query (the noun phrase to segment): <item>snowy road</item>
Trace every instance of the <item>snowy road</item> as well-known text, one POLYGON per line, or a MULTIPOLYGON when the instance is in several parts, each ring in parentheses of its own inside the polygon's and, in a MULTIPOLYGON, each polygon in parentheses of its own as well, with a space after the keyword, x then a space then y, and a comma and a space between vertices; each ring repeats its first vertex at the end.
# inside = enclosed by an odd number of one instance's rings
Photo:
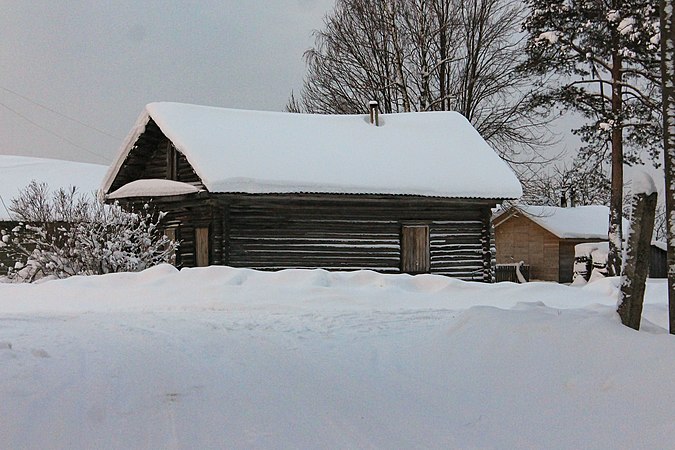
MULTIPOLYGON (((32 286, 0 285, 0 447, 5 448, 439 448, 664 448, 675 436, 675 341, 652 323, 640 334, 619 325, 613 311, 610 285, 591 289, 569 288, 550 284, 489 286, 453 282, 443 278, 383 277, 374 273, 336 274, 306 271, 266 274, 224 268, 180 272, 160 268, 137 275, 73 279, 32 286), (588 306, 565 309, 536 302, 554 303, 586 301, 588 306), (513 301, 500 309, 493 306, 519 292, 524 304, 513 301)), ((664 311, 655 299, 645 308, 655 317, 664 311)), ((663 291, 657 284, 652 296, 663 291)))

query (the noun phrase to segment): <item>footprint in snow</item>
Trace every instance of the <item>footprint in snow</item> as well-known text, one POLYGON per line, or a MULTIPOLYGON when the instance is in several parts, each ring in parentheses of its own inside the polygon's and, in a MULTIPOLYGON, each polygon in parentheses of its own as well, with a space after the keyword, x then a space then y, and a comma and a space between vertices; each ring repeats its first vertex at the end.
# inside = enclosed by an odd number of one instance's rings
POLYGON ((49 358, 50 356, 47 351, 46 351, 43 349, 31 349, 31 354, 36 357, 45 358, 49 358))

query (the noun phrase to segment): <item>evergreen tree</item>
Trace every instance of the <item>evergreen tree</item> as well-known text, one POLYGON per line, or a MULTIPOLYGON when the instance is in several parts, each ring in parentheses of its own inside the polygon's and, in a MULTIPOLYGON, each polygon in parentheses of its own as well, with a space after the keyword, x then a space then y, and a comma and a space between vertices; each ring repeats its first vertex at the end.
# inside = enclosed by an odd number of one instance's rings
POLYGON ((585 144, 580 150, 581 158, 611 159, 611 189, 609 231, 610 250, 609 263, 611 274, 618 274, 621 267, 623 163, 637 163, 644 155, 655 159, 662 145, 661 141, 658 12, 654 3, 648 0, 526 0, 531 12, 523 25, 529 35, 527 45, 528 63, 524 66, 527 70, 547 77, 545 94, 538 96, 538 105, 557 106, 579 112, 587 122, 575 131, 585 144))

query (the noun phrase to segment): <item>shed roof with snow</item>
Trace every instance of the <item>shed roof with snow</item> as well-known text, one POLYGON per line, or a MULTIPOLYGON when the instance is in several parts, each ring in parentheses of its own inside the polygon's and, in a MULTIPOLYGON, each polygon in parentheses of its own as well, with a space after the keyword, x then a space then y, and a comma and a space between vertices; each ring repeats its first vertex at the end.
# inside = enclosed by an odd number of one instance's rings
MULTIPOLYGON (((318 115, 238 110, 176 103, 161 102, 148 104, 123 144, 117 157, 105 177, 101 188, 109 195, 117 174, 149 124, 157 126, 187 160, 208 192, 267 193, 398 194, 459 198, 513 199, 521 197, 521 186, 513 172, 461 114, 452 112, 405 113, 380 115, 380 126, 372 126, 365 115, 318 115)), ((158 181, 144 186, 132 186, 131 194, 117 192, 117 197, 141 195, 161 195, 162 190, 173 196, 181 187, 158 181)))
MULTIPOLYGON (((495 218, 496 226, 509 218, 509 215, 521 213, 543 228, 561 239, 593 239, 606 240, 608 231, 609 211, 608 207, 600 205, 581 206, 568 208, 564 207, 520 205, 505 213, 502 217, 495 218)), ((624 229, 628 228, 628 221, 624 220, 624 229)))
MULTIPOLYGON (((602 205, 594 205, 563 208, 564 207, 534 206, 519 206, 519 209, 535 222, 561 239, 595 239, 606 240, 609 220, 609 208, 602 205)), ((628 223, 624 218, 624 229, 628 228, 628 223)))

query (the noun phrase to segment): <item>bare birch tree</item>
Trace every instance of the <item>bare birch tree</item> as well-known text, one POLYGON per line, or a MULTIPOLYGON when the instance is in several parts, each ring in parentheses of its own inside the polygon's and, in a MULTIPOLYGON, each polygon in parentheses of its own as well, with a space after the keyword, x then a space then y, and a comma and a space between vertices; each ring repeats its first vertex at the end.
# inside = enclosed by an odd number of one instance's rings
POLYGON ((305 53, 308 70, 299 98, 292 95, 287 106, 288 111, 335 114, 366 113, 369 100, 377 100, 383 113, 418 111, 454 110, 463 114, 476 128, 508 161, 516 163, 521 159, 518 153, 521 149, 531 150, 547 141, 548 135, 542 116, 535 113, 528 102, 532 80, 516 69, 525 56, 523 35, 519 31, 524 12, 520 4, 502 0, 337 0, 335 8, 325 19, 324 29, 315 32, 315 46, 305 53))

